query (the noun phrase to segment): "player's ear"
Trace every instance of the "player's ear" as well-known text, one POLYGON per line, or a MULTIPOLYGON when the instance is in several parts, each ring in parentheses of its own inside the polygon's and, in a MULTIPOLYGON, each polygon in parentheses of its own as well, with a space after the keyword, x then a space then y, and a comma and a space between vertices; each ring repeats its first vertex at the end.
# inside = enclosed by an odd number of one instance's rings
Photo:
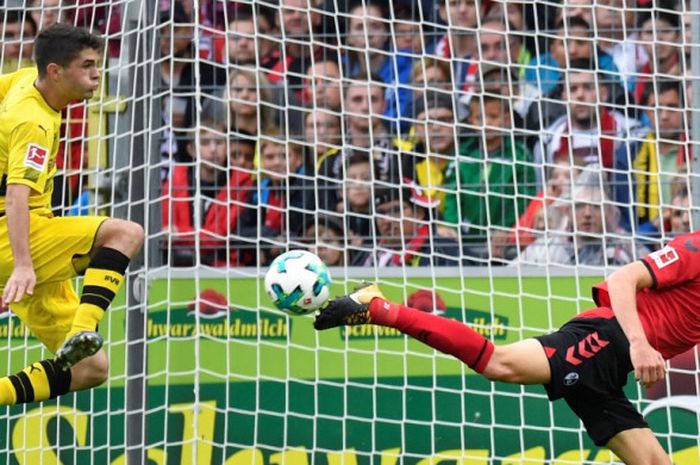
POLYGON ((49 63, 46 67, 46 76, 47 76, 51 79, 55 79, 59 78, 62 73, 62 67, 56 63, 49 63))

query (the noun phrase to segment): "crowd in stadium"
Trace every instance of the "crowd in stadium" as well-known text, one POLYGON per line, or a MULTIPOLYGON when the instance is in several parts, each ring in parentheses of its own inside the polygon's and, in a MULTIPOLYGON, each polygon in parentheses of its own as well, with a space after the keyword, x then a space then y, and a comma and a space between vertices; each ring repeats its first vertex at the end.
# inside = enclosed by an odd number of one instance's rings
MULTIPOLYGON (((163 158, 163 235, 169 262, 174 265, 254 266, 267 264, 282 249, 309 245, 331 266, 505 265, 514 263, 607 266, 622 265, 658 246, 662 239, 690 229, 690 68, 690 2, 669 0, 567 0, 561 3, 492 0, 393 0, 279 0, 277 7, 269 3, 199 1, 200 11, 194 11, 192 0, 161 1, 160 70, 165 134, 161 147, 163 158)), ((30 58, 30 36, 46 17, 15 13, 24 26, 12 28, 11 12, 4 19, 3 63, 30 58), (12 33, 25 33, 14 49, 7 40, 12 33)), ((109 33, 119 11, 93 12, 92 24, 109 33)), ((79 0, 69 19, 79 21, 79 0)), ((110 43, 110 54, 119 54, 119 43, 110 43)))

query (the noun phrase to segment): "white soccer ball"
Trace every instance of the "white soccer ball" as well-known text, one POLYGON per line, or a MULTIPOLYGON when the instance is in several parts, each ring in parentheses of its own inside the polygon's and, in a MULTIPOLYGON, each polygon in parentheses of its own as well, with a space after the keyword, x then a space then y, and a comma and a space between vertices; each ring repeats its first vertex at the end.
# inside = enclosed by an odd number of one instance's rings
POLYGON ((271 264, 265 276, 265 290, 277 308, 291 315, 301 315, 313 312, 322 307, 329 298, 330 292, 331 277, 327 267, 316 254, 303 250, 291 250, 277 257, 271 264))

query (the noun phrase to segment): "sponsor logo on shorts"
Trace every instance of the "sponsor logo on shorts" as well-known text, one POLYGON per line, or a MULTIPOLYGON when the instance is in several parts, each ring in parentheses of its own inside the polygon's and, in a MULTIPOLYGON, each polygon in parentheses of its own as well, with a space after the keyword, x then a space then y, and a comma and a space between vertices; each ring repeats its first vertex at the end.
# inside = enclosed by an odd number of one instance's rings
POLYGON ((25 166, 39 170, 43 170, 45 163, 49 153, 48 149, 35 144, 29 144, 25 156, 24 162, 25 166))
POLYGON ((648 255, 653 260, 659 270, 679 260, 679 257, 677 252, 673 247, 669 246, 665 246, 665 247, 648 255))
POLYGON ((570 372, 564 377, 564 381, 563 382, 565 386, 571 386, 577 383, 579 379, 579 374, 575 372, 570 372))

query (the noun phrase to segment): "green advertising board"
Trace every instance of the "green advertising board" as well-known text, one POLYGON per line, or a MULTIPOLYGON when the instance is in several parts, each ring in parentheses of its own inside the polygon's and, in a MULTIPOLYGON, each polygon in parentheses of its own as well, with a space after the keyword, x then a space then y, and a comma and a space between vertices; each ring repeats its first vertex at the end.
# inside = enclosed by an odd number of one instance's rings
MULTIPOLYGON (((311 317, 290 318, 270 310, 259 279, 188 279, 155 280, 150 287, 146 329, 148 362, 145 448, 151 465, 369 465, 508 465, 519 464, 610 463, 610 452, 595 447, 581 431, 579 422, 562 402, 549 403, 541 386, 522 387, 488 383, 454 359, 445 357, 391 329, 366 326, 314 332, 311 317), (199 294, 211 302, 192 305, 199 294)), ((52 402, 7 409, 0 421, 0 436, 6 440, 0 451, 0 463, 11 465, 125 464, 125 312, 123 296, 99 328, 106 337, 112 366, 108 386, 52 402)), ((593 305, 587 296, 595 278, 552 277, 548 278, 486 277, 465 280, 456 278, 386 279, 383 289, 389 299, 400 301, 419 288, 437 289, 447 308, 445 316, 468 322, 498 344, 510 343, 560 326, 576 313, 593 305)), ((693 411, 681 409, 657 409, 647 418, 678 464, 700 464, 697 445, 698 419, 693 411)), ((0 337, 5 339, 8 356, 0 360, 0 369, 13 372, 46 355, 13 316, 0 319, 0 337)), ((334 285, 334 295, 348 291, 344 286, 334 285)), ((630 397, 637 399, 636 386, 629 387, 630 397)))

